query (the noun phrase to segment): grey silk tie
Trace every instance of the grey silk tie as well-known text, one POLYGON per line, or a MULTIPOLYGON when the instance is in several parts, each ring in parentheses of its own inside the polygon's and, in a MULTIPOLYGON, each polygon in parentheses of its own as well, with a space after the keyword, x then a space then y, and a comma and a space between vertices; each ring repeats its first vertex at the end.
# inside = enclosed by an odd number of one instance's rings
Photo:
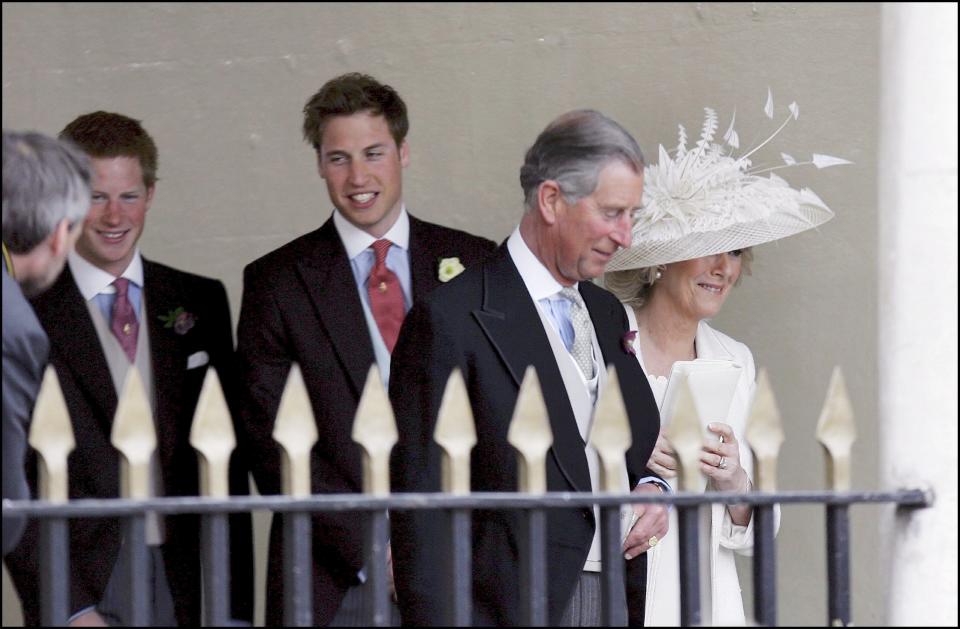
POLYGON ((592 337, 590 330, 591 324, 590 318, 582 298, 578 290, 572 287, 567 287, 560 290, 560 295, 571 302, 570 311, 570 319, 574 333, 574 339, 569 351, 587 380, 592 379, 594 375, 592 337))

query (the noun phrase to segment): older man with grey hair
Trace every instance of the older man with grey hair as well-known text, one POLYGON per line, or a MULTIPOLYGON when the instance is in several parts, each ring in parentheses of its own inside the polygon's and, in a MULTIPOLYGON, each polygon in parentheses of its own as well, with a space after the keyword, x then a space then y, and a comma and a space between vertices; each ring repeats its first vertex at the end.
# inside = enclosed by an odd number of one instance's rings
MULTIPOLYGON (((3 131, 2 138, 3 331, 2 393, 3 445, 3 499, 26 499, 30 497, 24 468, 28 427, 49 353, 48 339, 27 299, 47 289, 62 271, 67 256, 80 234, 81 226, 90 206, 90 164, 85 155, 67 143, 33 132, 20 133, 3 131)), ((3 518, 3 555, 13 549, 21 537, 25 524, 24 518, 3 518)))
MULTIPOLYGON (((478 439, 472 454, 472 491, 516 492, 518 479, 516 456, 506 437, 525 369, 535 366, 548 411, 554 441, 546 463, 548 491, 589 492, 599 489, 597 453, 586 443, 596 401, 605 385, 607 365, 615 365, 621 382, 633 437, 622 485, 624 491, 660 491, 657 478, 645 468, 660 429, 657 407, 641 368, 621 345, 627 327, 625 313, 616 298, 592 283, 619 248, 630 246, 632 218, 642 199, 644 158, 635 140, 618 123, 593 110, 578 110, 560 116, 542 132, 528 152, 520 176, 526 207, 517 229, 483 265, 473 267, 414 306, 403 327, 394 355, 390 388, 400 434, 392 466, 393 487, 399 491, 439 491, 441 474, 440 453, 432 438, 444 386, 453 368, 461 369, 469 391, 478 439)), ((592 627, 602 623, 600 608, 601 558, 596 508, 549 510, 547 517, 548 624, 592 627)), ((411 511, 391 514, 395 577, 404 624, 425 625, 450 624, 451 579, 445 570, 450 549, 443 518, 434 513, 411 511)), ((473 624, 478 625, 518 625, 526 622, 520 584, 521 527, 518 514, 502 511, 473 512, 473 624)), ((629 601, 630 619, 641 619, 646 555, 650 538, 666 534, 666 508, 636 505, 637 522, 623 544, 628 586, 613 597, 629 601)))

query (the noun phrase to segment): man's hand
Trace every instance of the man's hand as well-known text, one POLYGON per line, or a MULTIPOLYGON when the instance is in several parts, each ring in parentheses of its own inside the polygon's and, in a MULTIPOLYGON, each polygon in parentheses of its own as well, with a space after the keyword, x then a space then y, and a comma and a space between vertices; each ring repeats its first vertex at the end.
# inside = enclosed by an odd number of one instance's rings
MULTIPOLYGON (((648 550, 667 534, 668 528, 668 510, 665 504, 644 503, 632 505, 636 519, 623 544, 624 557, 629 560, 648 550), (654 544, 650 543, 655 536, 654 544)), ((655 483, 644 483, 635 488, 632 493, 662 492, 661 488, 655 483)))
POLYGON ((652 454, 647 464, 647 467, 662 478, 672 478, 677 476, 678 463, 675 452, 663 434, 663 429, 661 428, 652 454))

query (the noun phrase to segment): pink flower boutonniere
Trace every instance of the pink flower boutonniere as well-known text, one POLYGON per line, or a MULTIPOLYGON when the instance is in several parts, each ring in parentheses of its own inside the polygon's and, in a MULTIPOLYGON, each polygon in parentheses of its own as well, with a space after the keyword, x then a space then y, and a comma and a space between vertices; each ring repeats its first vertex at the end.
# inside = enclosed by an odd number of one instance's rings
POLYGON ((180 306, 170 312, 166 315, 160 315, 159 318, 164 324, 164 328, 173 328, 174 332, 179 335, 183 335, 193 328, 197 321, 197 317, 180 306))
POLYGON ((622 345, 625 352, 631 355, 636 355, 636 351, 633 346, 634 341, 637 335, 637 330, 630 330, 623 335, 622 340, 622 345))

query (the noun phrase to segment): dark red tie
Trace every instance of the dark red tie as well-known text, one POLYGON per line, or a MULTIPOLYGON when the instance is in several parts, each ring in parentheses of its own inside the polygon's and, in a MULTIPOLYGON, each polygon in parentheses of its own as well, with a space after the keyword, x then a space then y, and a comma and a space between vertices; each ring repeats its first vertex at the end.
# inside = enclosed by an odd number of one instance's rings
POLYGON ((370 274, 367 286, 372 313, 388 351, 392 352, 395 345, 404 316, 404 297, 399 280, 394 272, 387 268, 385 264, 387 253, 392 243, 388 240, 382 239, 374 242, 371 247, 374 251, 376 259, 370 274))
POLYGON ((116 288, 116 298, 113 305, 111 316, 111 329, 132 364, 135 360, 139 325, 131 302, 128 297, 129 279, 119 278, 112 283, 116 288))

